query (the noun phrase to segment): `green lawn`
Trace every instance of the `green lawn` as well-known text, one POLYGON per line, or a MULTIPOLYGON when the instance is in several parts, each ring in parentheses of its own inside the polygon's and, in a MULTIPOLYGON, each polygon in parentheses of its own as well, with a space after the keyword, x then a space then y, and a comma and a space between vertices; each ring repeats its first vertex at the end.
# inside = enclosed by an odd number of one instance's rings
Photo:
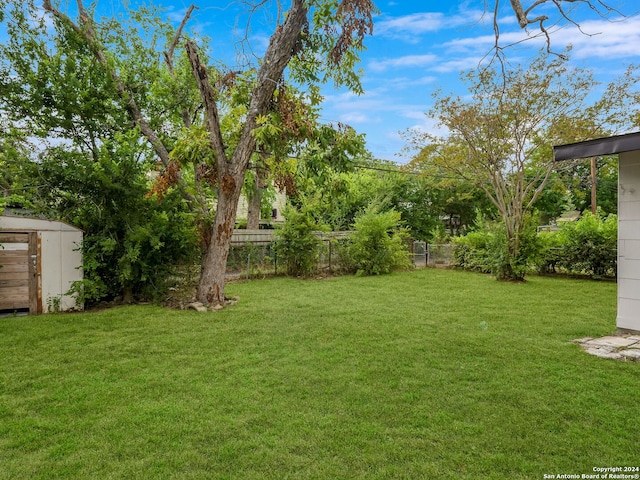
POLYGON ((532 277, 524 284, 501 283, 480 274, 432 269, 375 278, 340 277, 322 280, 273 279, 228 285, 229 294, 240 296, 240 304, 217 313, 179 312, 152 306, 125 307, 90 313, 0 319, 0 478, 168 478, 291 479, 375 478, 540 479, 546 474, 589 474, 596 467, 640 465, 640 363, 622 363, 588 356, 571 340, 615 332, 615 283, 532 277))

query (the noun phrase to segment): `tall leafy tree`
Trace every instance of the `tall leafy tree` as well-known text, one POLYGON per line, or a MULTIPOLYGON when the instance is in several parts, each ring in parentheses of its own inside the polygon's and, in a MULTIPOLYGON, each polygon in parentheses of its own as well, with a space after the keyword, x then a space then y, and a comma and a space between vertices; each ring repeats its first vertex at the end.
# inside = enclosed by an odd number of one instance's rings
MULTIPOLYGON (((321 143, 326 150, 334 149, 346 132, 326 127, 317 128, 310 106, 319 103, 317 83, 331 80, 361 92, 358 76, 354 69, 364 36, 371 31, 374 6, 369 0, 317 1, 292 1, 287 15, 277 25, 263 59, 255 68, 240 73, 211 68, 203 56, 203 42, 186 36, 183 31, 194 8, 189 8, 177 30, 160 20, 160 13, 151 7, 128 12, 127 18, 95 21, 93 11, 77 1, 77 17, 73 18, 52 1, 44 0, 43 9, 53 18, 55 31, 50 31, 47 19, 31 2, 9 9, 6 23, 11 39, 3 46, 2 79, 3 98, 10 99, 2 108, 16 125, 50 140, 57 137, 90 154, 94 162, 99 165, 105 144, 127 131, 136 132, 148 142, 139 152, 148 160, 151 152, 161 167, 153 192, 160 198, 177 189, 200 222, 203 251, 202 273, 198 294, 200 300, 212 304, 224 302, 224 273, 238 199, 250 161, 267 170, 291 154, 294 143, 321 143), (308 86, 306 98, 285 86, 285 67, 292 66, 287 77, 308 86)), ((249 7, 256 10, 264 1, 249 7)))
MULTIPOLYGON (((190 256, 195 249, 193 222, 188 207, 174 195, 163 204, 144 196, 149 188, 148 174, 156 160, 140 140, 140 133, 120 104, 120 98, 112 78, 105 74, 90 47, 78 33, 57 23, 52 29, 35 5, 27 3, 7 11, 6 22, 9 38, 0 47, 0 107, 3 123, 8 127, 2 131, 5 145, 12 139, 29 137, 33 149, 18 156, 15 149, 3 149, 2 157, 8 168, 2 171, 3 183, 11 182, 12 201, 20 192, 22 198, 30 201, 27 205, 41 213, 75 224, 85 232, 83 246, 85 281, 79 288, 82 299, 94 301, 119 297, 129 301, 136 295, 150 295, 161 289, 160 283, 169 266, 190 256)), ((147 98, 146 109, 157 112, 156 121, 169 125, 170 117, 160 115, 174 95, 157 93, 147 98)), ((138 45, 138 65, 142 66, 146 52, 138 45)), ((191 90, 197 102, 198 98, 194 84, 191 90)), ((161 84, 159 78, 155 86, 158 90, 161 84)), ((128 60, 135 66, 136 57, 128 60)))
MULTIPOLYGON (((227 77, 210 68, 195 40, 185 41, 185 49, 201 98, 206 136, 207 166, 215 185, 217 204, 214 218, 203 235, 206 240, 201 277, 197 293, 198 299, 209 304, 220 304, 224 302, 224 277, 228 252, 235 221, 236 210, 246 172, 257 145, 255 131, 264 124, 278 86, 287 67, 291 65, 290 76, 293 80, 313 84, 331 79, 356 91, 361 91, 359 80, 354 68, 366 34, 371 33, 375 8, 371 0, 292 0, 284 18, 276 27, 253 80, 246 83, 247 105, 246 110, 239 120, 242 127, 231 148, 225 137, 221 120, 224 114, 221 91, 225 88, 227 77)), ((137 91, 143 78, 136 78, 126 64, 127 55, 122 50, 130 46, 116 40, 113 36, 122 34, 114 23, 99 24, 79 0, 77 21, 72 19, 49 0, 44 0, 44 7, 63 27, 76 33, 92 52, 96 61, 107 74, 125 105, 127 113, 149 143, 166 169, 172 166, 171 145, 148 116, 148 98, 137 91), (113 47, 107 42, 113 40, 113 47)), ((206 201, 183 187, 184 196, 197 207, 197 202, 206 214, 206 201)), ((176 39, 166 51, 165 59, 168 66, 178 43, 176 39)), ((174 176, 180 184, 182 175, 177 172, 174 176)), ((181 112, 180 106, 174 106, 173 112, 181 112)), ((173 38, 181 38, 181 28, 173 38)), ((134 41, 132 46, 136 47, 142 42, 134 41)), ((146 72, 158 76, 160 72, 146 72)), ((128 40, 136 37, 124 35, 128 40)))
POLYGON ((619 80, 609 85, 599 100, 591 100, 595 94, 596 83, 589 72, 569 68, 564 59, 541 54, 526 67, 505 71, 487 70, 471 72, 463 78, 469 84, 470 98, 455 97, 436 92, 434 108, 428 113, 450 132, 448 136, 425 135, 415 132, 410 137, 425 159, 438 167, 472 183, 482 190, 498 211, 506 232, 506 249, 500 276, 512 280, 523 279, 525 269, 519 268, 521 239, 527 215, 545 187, 554 166, 551 146, 562 142, 583 140, 631 125, 632 117, 629 106, 637 104, 638 96, 634 88, 638 81, 635 69, 631 69, 619 80))

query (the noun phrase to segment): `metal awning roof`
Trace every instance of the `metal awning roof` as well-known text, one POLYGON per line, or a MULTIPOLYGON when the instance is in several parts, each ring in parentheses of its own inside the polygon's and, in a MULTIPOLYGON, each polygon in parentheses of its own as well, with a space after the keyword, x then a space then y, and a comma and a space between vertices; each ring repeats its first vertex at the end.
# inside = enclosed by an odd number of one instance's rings
POLYGON ((640 150, 640 132, 633 133, 597 139, 571 144, 556 146, 553 147, 554 157, 555 161, 584 158, 595 156, 608 155, 635 150, 640 150))

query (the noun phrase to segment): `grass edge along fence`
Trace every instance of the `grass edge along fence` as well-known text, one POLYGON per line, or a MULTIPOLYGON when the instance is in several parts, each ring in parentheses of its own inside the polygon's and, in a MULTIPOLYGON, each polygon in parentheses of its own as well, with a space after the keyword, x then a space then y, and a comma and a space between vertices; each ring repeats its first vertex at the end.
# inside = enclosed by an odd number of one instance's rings
MULTIPOLYGON (((248 278, 259 276, 285 273, 285 268, 279 260, 275 246, 278 240, 274 230, 252 230, 236 229, 233 234, 227 267, 227 275, 231 277, 248 278)), ((418 268, 431 267, 445 267, 453 265, 453 244, 428 244, 424 241, 410 240, 408 246, 409 254, 413 264, 418 268)), ((323 232, 319 231, 315 233, 323 243, 318 262, 318 271, 322 273, 337 273, 343 271, 342 250, 339 246, 348 240, 352 232, 346 231, 323 232)))
MULTIPOLYGON (((278 239, 275 230, 250 230, 236 229, 233 234, 227 267, 227 275, 247 278, 258 275, 278 274, 284 272, 285 268, 279 261, 276 246, 278 239)), ((341 270, 340 255, 338 244, 347 240, 351 232, 347 231, 327 232, 314 232, 323 243, 318 262, 318 272, 334 273, 341 270)))

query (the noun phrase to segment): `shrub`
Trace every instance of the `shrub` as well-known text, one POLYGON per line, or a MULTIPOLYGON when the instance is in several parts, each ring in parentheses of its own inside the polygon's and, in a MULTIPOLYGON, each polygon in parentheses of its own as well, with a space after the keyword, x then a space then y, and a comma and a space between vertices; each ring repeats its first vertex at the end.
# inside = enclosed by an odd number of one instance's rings
POLYGON ((536 262, 537 268, 539 273, 556 273, 558 268, 562 263, 563 251, 561 237, 557 232, 539 232, 538 237, 539 250, 536 262))
POLYGON ((408 236, 406 230, 400 228, 400 213, 393 210, 380 213, 372 210, 364 213, 357 217, 354 226, 354 231, 349 242, 346 247, 347 251, 345 257, 351 270, 360 275, 375 275, 389 273, 396 270, 406 269, 411 266, 406 240, 408 236))
POLYGON ((535 221, 531 218, 527 218, 518 239, 519 243, 516 255, 512 253, 514 249, 508 242, 514 239, 508 240, 506 230, 503 224, 495 222, 476 221, 477 230, 462 237, 454 238, 454 266, 469 270, 492 274, 499 280, 522 280, 539 253, 539 248, 536 236, 535 221))
MULTIPOLYGON (((148 195, 147 167, 136 155, 137 150, 123 140, 122 143, 104 141, 98 159, 61 147, 50 149, 38 166, 48 188, 38 189, 38 203, 43 212, 81 228, 84 232, 82 248, 84 279, 74 284, 71 289, 78 293, 79 302, 91 302, 108 301, 120 298, 126 301, 163 298, 172 280, 175 266, 194 261, 199 255, 195 219, 176 190, 168 191, 161 201, 148 195)), ((130 140, 135 145, 137 137, 130 140)))
POLYGON ((562 248, 562 255, 559 264, 568 271, 574 273, 585 273, 589 275, 599 276, 610 275, 615 276, 617 269, 617 217, 614 213, 604 218, 600 214, 595 215, 586 211, 581 218, 576 222, 563 225, 559 233, 560 241, 562 248))
POLYGON ((468 270, 489 273, 491 272, 490 245, 493 240, 493 233, 485 231, 479 231, 475 232, 470 232, 464 236, 453 238, 454 248, 454 266, 468 270))
POLYGON ((285 220, 283 227, 275 232, 278 239, 276 246, 276 251, 278 262, 284 264, 288 275, 297 276, 311 275, 317 271, 319 258, 322 246, 322 241, 314 232, 321 229, 308 212, 304 211, 299 211, 292 207, 288 207, 284 212, 285 220))
POLYGON ((526 216, 521 230, 518 236, 518 244, 517 249, 508 242, 515 242, 516 238, 508 239, 505 227, 501 224, 497 225, 493 239, 489 246, 491 262, 491 273, 499 280, 524 280, 525 275, 529 272, 530 266, 534 264, 539 252, 536 229, 537 221, 536 217, 526 216))

